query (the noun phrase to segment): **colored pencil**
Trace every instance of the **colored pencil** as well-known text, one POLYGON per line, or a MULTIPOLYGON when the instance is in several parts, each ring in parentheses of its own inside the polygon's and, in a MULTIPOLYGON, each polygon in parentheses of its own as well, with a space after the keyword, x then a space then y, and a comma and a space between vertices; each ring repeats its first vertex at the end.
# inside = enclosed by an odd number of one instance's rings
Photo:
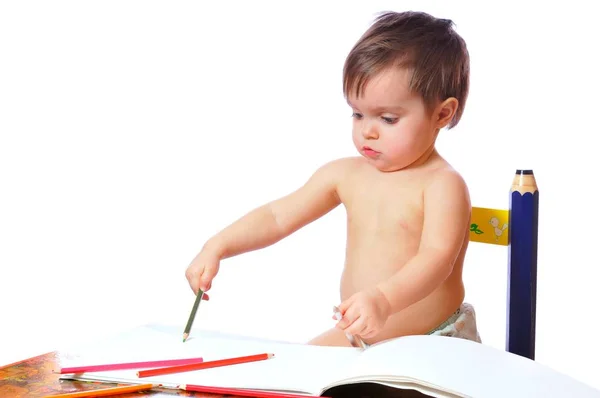
MULTIPOLYGON (((350 342, 352 346, 357 346, 363 350, 367 348, 366 344, 359 336, 353 335, 346 333, 346 336, 350 342)), ((341 313, 337 306, 333 307, 334 314, 337 320, 339 321, 343 318, 342 317, 341 313)))
POLYGON ((49 395, 48 398, 81 398, 86 397, 109 396, 118 395, 127 393, 143 391, 148 390, 161 385, 149 384, 142 384, 140 385, 135 385, 115 387, 103 389, 99 389, 69 393, 60 394, 54 395, 49 395))
POLYGON ((193 323, 196 315, 197 310, 202 299, 202 297, 204 293, 202 290, 198 290, 194 304, 189 317, 184 331, 183 338, 183 342, 187 342, 186 341, 189 336, 191 329, 193 323))
POLYGON ((508 297, 519 298, 508 301, 506 320, 507 325, 506 350, 510 352, 535 361, 536 311, 537 278, 538 223, 539 213, 539 191, 533 170, 516 170, 510 190, 509 223, 509 262, 507 290, 508 297))
POLYGON ((141 378, 167 374, 178 373, 224 366, 226 366, 244 363, 264 360, 272 358, 275 354, 269 354, 266 353, 254 355, 246 356, 210 361, 194 364, 167 367, 137 371, 137 376, 141 378))
POLYGON ((77 373, 92 372, 116 370, 132 369, 151 368, 180 365, 199 363, 203 362, 203 358, 200 357, 196 358, 177 359, 167 360, 150 361, 140 362, 120 363, 110 364, 94 365, 62 368, 57 372, 61 374, 72 373, 77 373))
POLYGON ((244 396, 263 398, 307 398, 313 397, 328 398, 330 397, 323 397, 311 395, 284 393, 247 389, 227 388, 183 384, 178 388, 187 391, 227 395, 244 396))

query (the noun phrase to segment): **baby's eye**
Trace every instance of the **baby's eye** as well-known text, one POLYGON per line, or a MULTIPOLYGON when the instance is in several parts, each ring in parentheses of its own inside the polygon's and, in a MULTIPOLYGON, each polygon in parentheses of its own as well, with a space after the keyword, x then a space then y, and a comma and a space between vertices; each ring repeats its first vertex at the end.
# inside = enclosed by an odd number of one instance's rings
POLYGON ((352 112, 352 118, 358 119, 358 120, 362 119, 363 115, 359 113, 354 112, 353 114, 352 112))
POLYGON ((385 123, 389 124, 393 124, 397 122, 398 120, 398 118, 386 117, 382 117, 382 119, 385 123))

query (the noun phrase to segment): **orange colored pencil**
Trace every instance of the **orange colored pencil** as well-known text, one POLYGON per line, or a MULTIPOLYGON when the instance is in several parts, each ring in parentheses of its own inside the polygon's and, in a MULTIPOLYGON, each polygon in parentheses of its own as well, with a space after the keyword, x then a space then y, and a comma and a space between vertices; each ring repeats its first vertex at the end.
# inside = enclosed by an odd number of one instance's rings
POLYGON ((231 358, 205 362, 200 363, 166 367, 138 371, 137 376, 141 378, 167 374, 185 372, 204 369, 238 364, 263 360, 272 358, 274 354, 263 353, 255 355, 231 358))
POLYGON ((149 384, 142 384, 140 385, 135 385, 115 387, 109 388, 75 392, 71 393, 60 394, 54 395, 49 395, 48 398, 79 398, 88 397, 109 396, 118 395, 132 392, 136 392, 148 390, 159 385, 149 384))

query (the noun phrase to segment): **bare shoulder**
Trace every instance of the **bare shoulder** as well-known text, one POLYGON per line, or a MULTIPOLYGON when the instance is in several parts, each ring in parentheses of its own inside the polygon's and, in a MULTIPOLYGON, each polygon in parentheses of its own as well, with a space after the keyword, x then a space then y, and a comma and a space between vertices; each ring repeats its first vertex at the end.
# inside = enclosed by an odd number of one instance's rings
POLYGON ((445 166, 432 171, 427 181, 424 191, 424 196, 436 197, 456 204, 461 203, 464 205, 470 206, 470 196, 467 184, 460 173, 450 166, 445 166))
POLYGON ((360 157, 346 157, 340 158, 327 162, 319 170, 334 172, 344 172, 353 171, 361 167, 365 164, 364 160, 360 157))
POLYGON ((325 179, 332 182, 338 183, 343 180, 349 175, 364 165, 360 157, 346 157, 333 160, 326 163, 319 167, 313 176, 319 179, 325 179))
POLYGON ((355 158, 339 158, 323 164, 314 171, 308 180, 289 197, 307 202, 310 198, 328 202, 332 200, 339 203, 338 191, 341 184, 346 178, 346 176, 351 175, 353 171, 357 166, 357 162, 355 158))

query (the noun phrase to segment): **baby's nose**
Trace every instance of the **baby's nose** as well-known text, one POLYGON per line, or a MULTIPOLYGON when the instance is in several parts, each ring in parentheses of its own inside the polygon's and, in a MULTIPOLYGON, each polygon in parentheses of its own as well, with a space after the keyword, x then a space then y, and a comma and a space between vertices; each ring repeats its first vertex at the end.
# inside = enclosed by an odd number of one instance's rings
POLYGON ((362 132, 364 138, 373 139, 377 139, 379 136, 378 132, 375 126, 374 126, 370 124, 365 124, 363 129, 362 132))

